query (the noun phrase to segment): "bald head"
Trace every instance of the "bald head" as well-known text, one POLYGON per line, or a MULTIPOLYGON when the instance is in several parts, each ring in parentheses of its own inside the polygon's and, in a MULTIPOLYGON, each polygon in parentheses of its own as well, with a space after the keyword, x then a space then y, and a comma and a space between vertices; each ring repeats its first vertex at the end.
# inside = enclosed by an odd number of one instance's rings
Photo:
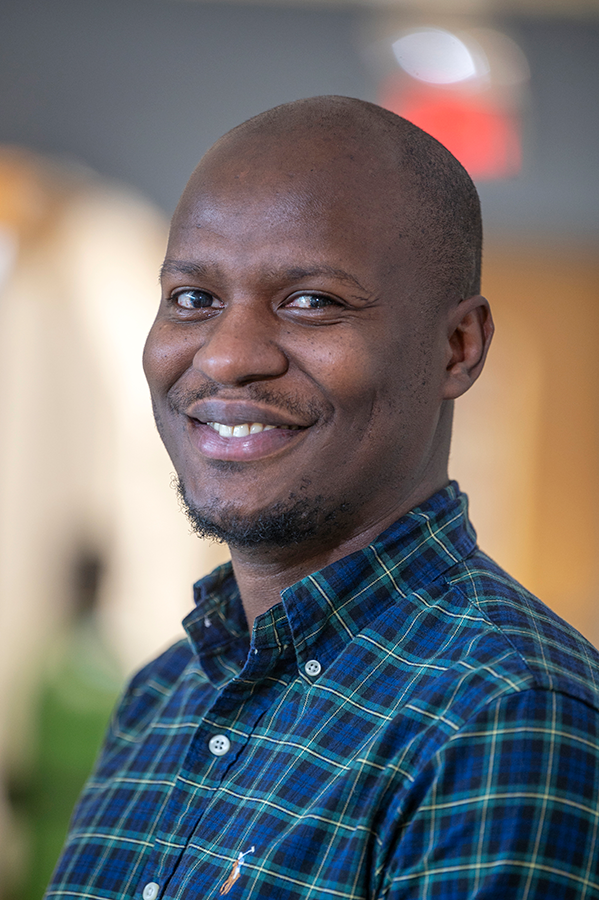
POLYGON ((273 171, 279 169, 281 178, 297 190, 305 182, 306 203, 311 203, 317 216, 319 206, 343 192, 356 197, 356 208, 370 208, 380 223, 379 240, 389 247, 389 265, 393 267, 399 248, 408 249, 418 279, 417 292, 434 301, 459 300, 480 292, 482 232, 479 197, 467 172, 443 145, 408 121, 372 103, 345 97, 327 96, 295 101, 266 111, 230 131, 213 146, 195 172, 181 202, 207 177, 233 182, 242 191, 246 180, 251 191, 262 178, 272 179, 273 171))

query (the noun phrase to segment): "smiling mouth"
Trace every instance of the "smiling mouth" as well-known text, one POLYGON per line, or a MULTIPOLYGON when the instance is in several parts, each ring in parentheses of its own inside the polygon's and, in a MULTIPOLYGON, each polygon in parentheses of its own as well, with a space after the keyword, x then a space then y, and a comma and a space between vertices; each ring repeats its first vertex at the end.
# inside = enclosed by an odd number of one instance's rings
POLYGON ((241 438, 271 430, 285 430, 290 431, 297 430, 301 430, 301 426, 295 425, 269 425, 258 422, 248 422, 235 425, 231 425, 215 422, 204 423, 218 433, 221 437, 230 438, 241 438))

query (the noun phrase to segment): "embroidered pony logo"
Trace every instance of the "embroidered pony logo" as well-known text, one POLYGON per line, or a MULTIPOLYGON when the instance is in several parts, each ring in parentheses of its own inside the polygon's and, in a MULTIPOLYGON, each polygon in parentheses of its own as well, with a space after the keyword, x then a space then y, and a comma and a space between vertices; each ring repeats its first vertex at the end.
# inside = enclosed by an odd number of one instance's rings
POLYGON ((241 874, 241 867, 244 863, 244 857, 255 852, 255 848, 253 845, 249 850, 242 853, 239 853, 230 875, 221 887, 220 892, 221 895, 227 894, 231 889, 234 884, 239 878, 241 874))

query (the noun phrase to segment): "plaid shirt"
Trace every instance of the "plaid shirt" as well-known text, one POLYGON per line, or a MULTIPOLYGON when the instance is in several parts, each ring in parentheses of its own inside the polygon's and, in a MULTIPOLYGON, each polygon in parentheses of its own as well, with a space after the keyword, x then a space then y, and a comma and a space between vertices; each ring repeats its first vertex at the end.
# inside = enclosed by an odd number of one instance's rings
POLYGON ((68 840, 46 897, 51 898, 170 898, 320 898, 489 898, 539 900, 599 897, 599 840, 597 798, 599 786, 599 657, 593 647, 477 550, 463 497, 453 483, 389 528, 376 542, 283 591, 282 602, 258 618, 250 641, 229 565, 195 585, 197 607, 184 622, 188 636, 135 676, 116 712, 103 750, 74 815, 68 840))

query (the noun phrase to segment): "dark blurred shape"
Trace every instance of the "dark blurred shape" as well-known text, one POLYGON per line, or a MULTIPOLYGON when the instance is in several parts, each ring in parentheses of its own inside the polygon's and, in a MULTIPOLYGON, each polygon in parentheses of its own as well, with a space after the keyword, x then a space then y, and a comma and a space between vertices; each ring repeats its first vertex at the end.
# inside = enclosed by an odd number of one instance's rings
POLYGON ((76 558, 73 568, 74 593, 77 615, 93 614, 97 602, 98 592, 104 566, 100 554, 90 550, 82 550, 76 558))

